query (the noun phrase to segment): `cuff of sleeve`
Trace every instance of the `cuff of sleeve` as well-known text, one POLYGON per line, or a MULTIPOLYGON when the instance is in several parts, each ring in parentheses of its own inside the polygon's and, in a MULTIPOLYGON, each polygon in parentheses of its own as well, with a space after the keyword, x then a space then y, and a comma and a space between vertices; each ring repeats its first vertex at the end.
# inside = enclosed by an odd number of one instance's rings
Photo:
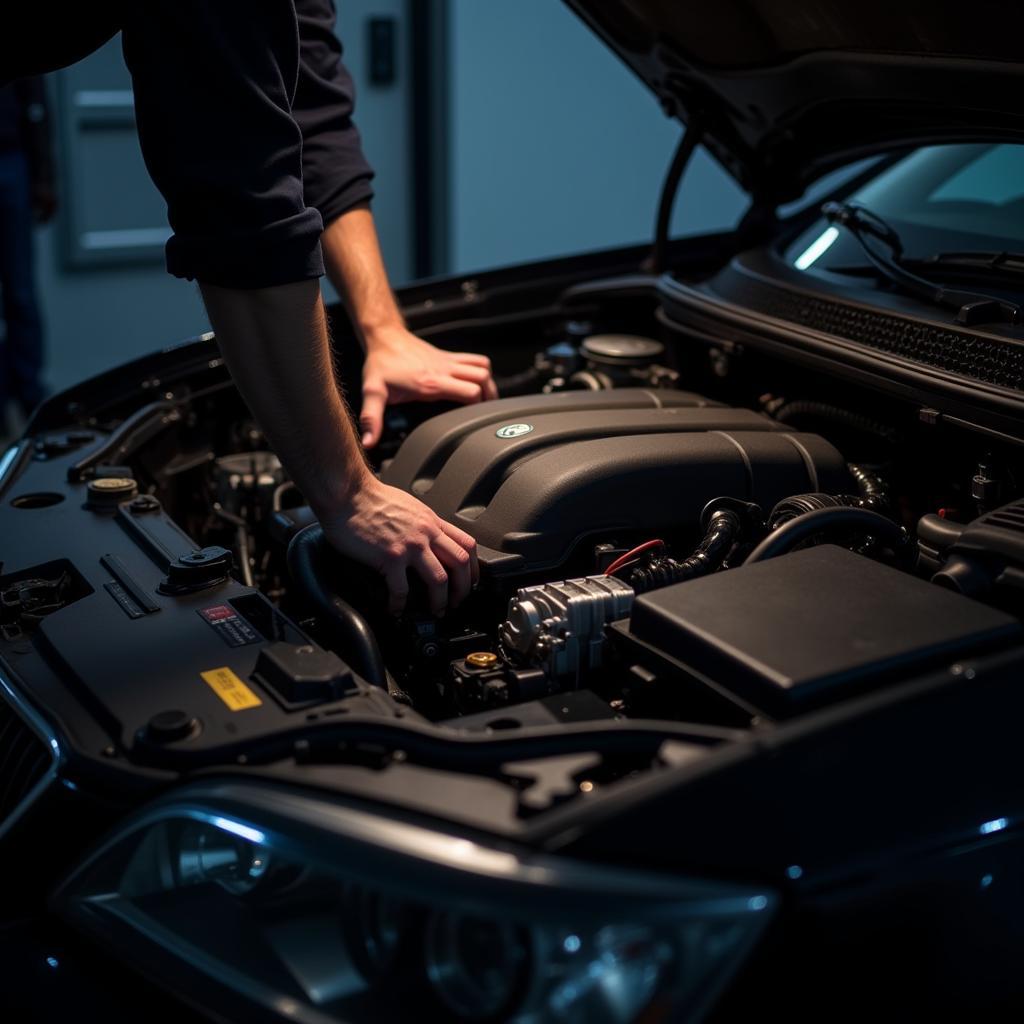
POLYGON ((250 289, 272 287, 323 276, 324 266, 320 243, 323 222, 316 210, 307 209, 285 222, 255 234, 247 232, 235 235, 213 234, 205 236, 176 234, 169 239, 166 249, 167 270, 174 276, 229 288, 250 289))
POLYGON ((371 183, 372 173, 364 177, 358 178, 348 183, 342 188, 329 196, 319 204, 324 226, 327 226, 340 216, 359 204, 372 200, 374 193, 371 183))

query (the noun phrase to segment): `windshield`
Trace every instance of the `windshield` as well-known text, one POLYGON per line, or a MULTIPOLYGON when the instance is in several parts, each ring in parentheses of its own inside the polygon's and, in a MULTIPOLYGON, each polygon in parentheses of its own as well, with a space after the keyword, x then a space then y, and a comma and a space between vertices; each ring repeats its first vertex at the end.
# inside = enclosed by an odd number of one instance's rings
MULTIPOLYGON (((973 144, 928 147, 915 151, 850 196, 848 201, 863 203, 898 230, 907 259, 923 259, 942 251, 1024 251, 1024 146, 1004 144, 973 144)), ((864 254, 852 237, 821 220, 797 239, 787 251, 786 256, 798 269, 812 271, 864 264, 864 254)))

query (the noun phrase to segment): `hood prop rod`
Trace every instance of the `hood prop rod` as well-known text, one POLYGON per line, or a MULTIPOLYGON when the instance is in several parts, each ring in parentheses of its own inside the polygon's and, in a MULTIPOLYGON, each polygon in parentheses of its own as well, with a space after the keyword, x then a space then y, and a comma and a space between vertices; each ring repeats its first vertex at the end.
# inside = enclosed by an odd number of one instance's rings
POLYGON ((670 224, 676 196, 685 170, 703 135, 703 129, 699 122, 693 120, 685 130, 672 158, 660 195, 654 240, 649 262, 652 273, 661 274, 667 270, 670 224))

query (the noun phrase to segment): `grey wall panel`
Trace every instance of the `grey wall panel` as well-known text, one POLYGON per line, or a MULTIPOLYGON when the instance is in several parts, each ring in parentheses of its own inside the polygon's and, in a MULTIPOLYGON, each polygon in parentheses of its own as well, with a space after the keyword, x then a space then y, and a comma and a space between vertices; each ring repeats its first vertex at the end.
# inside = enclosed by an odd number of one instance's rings
POLYGON ((55 75, 62 176, 62 261, 67 268, 136 267, 145 263, 162 265, 164 245, 170 233, 166 223, 163 201, 149 180, 137 141, 130 77, 122 61, 119 40, 115 39, 85 60, 55 75))
MULTIPOLYGON (((659 189, 681 128, 664 116, 652 95, 563 3, 552 0, 450 0, 449 14, 451 270, 459 272, 642 241, 652 236, 659 189)), ((730 226, 745 204, 741 192, 705 153, 698 152, 683 183, 673 228, 676 234, 695 233, 730 226)))

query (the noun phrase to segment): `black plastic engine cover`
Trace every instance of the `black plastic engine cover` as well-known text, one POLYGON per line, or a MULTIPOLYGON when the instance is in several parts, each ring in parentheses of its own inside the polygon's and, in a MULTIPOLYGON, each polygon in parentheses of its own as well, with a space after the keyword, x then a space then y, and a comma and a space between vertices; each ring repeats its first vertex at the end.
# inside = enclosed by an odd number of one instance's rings
POLYGON ((435 512, 471 533, 481 546, 480 559, 494 577, 558 568, 581 541, 621 534, 673 535, 696 525, 704 505, 715 497, 728 496, 759 503, 767 509, 786 496, 811 491, 846 492, 852 487, 842 455, 820 436, 789 432, 771 419, 751 411, 718 406, 693 394, 636 390, 504 400, 437 416, 414 431, 383 475, 385 482, 417 493, 435 512))
MULTIPOLYGON (((429 419, 411 433, 382 475, 385 482, 421 495, 425 493, 456 450, 471 436, 490 427, 491 431, 518 424, 538 415, 603 410, 653 410, 678 407, 687 408, 722 407, 717 403, 690 392, 631 388, 614 390, 570 392, 549 395, 541 394, 522 396, 466 406, 429 419)), ((584 422, 592 426, 602 421, 591 417, 584 421, 576 420, 578 430, 584 422)))

